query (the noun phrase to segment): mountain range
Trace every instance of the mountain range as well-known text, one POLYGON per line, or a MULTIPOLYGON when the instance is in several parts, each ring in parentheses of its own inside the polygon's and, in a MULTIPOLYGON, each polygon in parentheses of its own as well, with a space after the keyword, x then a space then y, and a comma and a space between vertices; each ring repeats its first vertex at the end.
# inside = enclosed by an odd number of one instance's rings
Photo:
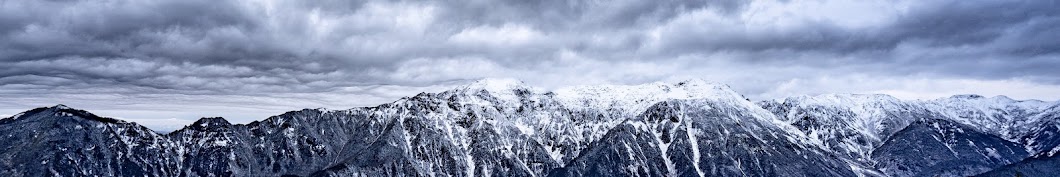
POLYGON ((220 117, 203 118, 177 131, 162 134, 132 122, 109 118, 61 105, 37 108, 0 120, 0 176, 555 176, 848 176, 871 177, 950 176, 1054 176, 1060 173, 1060 103, 1035 100, 1015 100, 1002 96, 959 95, 931 100, 900 100, 892 96, 876 94, 829 94, 753 102, 723 84, 695 80, 637 85, 575 86, 546 91, 509 79, 484 79, 440 93, 423 93, 373 107, 362 107, 343 110, 303 109, 244 124, 233 124, 220 117))

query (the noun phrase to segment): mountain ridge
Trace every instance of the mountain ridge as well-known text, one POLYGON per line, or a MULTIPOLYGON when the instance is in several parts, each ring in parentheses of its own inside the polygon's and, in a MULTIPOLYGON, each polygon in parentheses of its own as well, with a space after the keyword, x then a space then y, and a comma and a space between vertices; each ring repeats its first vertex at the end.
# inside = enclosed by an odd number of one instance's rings
MULTIPOLYGON (((35 157, 47 161, 77 157, 78 161, 64 162, 85 167, 68 170, 53 165, 44 171, 3 162, 25 161, 26 153, 13 151, 0 152, 0 166, 10 168, 0 174, 32 176, 49 172, 53 174, 126 176, 140 174, 159 176, 343 176, 352 175, 559 176, 593 174, 667 176, 692 176, 737 174, 803 176, 875 176, 966 175, 982 172, 1026 158, 1030 154, 1051 154, 1060 142, 1060 138, 1048 136, 1057 131, 1046 126, 1056 124, 1057 104, 1034 100, 1015 100, 1002 96, 990 97, 960 95, 932 100, 905 101, 881 94, 830 94, 753 102, 723 84, 694 80, 636 85, 579 86, 544 91, 515 80, 483 80, 454 89, 436 93, 421 93, 376 106, 340 110, 302 109, 243 124, 233 124, 221 117, 206 117, 173 132, 161 134, 132 122, 103 117, 61 105, 34 109, 0 121, 0 133, 8 134, 0 145, 15 147, 26 139, 43 136, 56 140, 43 143, 73 142, 97 146, 126 147, 136 153, 117 152, 99 159, 62 149, 45 152, 67 155, 35 157), (949 166, 918 166, 897 171, 881 166, 879 159, 900 159, 893 162, 923 160, 898 151, 883 152, 879 147, 895 142, 920 141, 920 136, 908 135, 894 136, 918 120, 940 119, 955 122, 958 128, 939 132, 939 147, 960 147, 959 160, 990 163, 961 172, 938 170, 949 166), (109 137, 73 141, 57 132, 98 132, 109 137), (30 130, 53 132, 29 137, 11 138, 29 124, 35 127, 60 127, 30 130), (82 126, 59 125, 56 121, 36 123, 23 118, 66 120, 91 120, 82 126), (113 167, 102 162, 133 163, 130 169, 92 169, 113 167), (828 169, 829 173, 816 173, 805 168, 782 168, 778 164, 828 169), (130 155, 152 155, 161 160, 127 159, 130 155), (764 159, 803 159, 766 163, 744 163, 764 159), (636 168, 613 168, 609 161, 636 168), (588 167, 609 167, 604 171, 591 171, 588 167), (967 147, 950 141, 968 142, 974 145, 967 147), (1042 128, 1023 130, 1032 124, 1042 128), (996 146, 1007 150, 1002 155, 996 146), (1012 151, 1012 143, 1021 146, 1012 151), (716 136, 702 136, 710 131, 716 136), (163 166, 170 170, 154 169, 163 166)), ((938 154, 959 152, 936 148, 938 154)), ((922 125, 917 131, 936 131, 922 125)), ((919 144, 907 144, 902 147, 921 148, 919 144)), ((922 164, 947 163, 930 160, 922 164)))

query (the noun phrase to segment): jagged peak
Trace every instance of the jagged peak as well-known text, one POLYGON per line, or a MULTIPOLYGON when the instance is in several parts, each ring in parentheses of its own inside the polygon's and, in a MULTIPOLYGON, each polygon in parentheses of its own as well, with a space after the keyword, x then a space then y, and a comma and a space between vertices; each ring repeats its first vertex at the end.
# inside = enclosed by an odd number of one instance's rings
POLYGON ((730 87, 726 84, 718 82, 709 81, 697 78, 691 78, 693 79, 688 79, 672 81, 664 81, 656 82, 653 84, 669 85, 679 87, 709 87, 713 88, 717 87, 718 88, 728 88, 730 87))
POLYGON ((225 131, 234 125, 225 119, 221 117, 203 117, 194 122, 193 123, 175 131, 169 133, 169 135, 177 135, 186 133, 191 132, 216 132, 225 131))
POLYGON ((697 98, 721 95, 730 95, 734 94, 738 97, 742 97, 725 84, 715 82, 711 82, 700 79, 690 79, 668 82, 656 82, 634 85, 602 84, 598 85, 577 85, 562 87, 549 91, 544 90, 531 86, 520 80, 509 78, 483 78, 458 87, 449 92, 467 93, 471 93, 483 91, 489 92, 496 96, 511 93, 518 90, 527 91, 534 93, 558 93, 562 92, 569 93, 590 94, 595 95, 595 92, 612 92, 616 91, 623 92, 652 93, 650 94, 668 93, 679 98, 697 98))
POLYGON ((12 119, 4 119, 7 120, 12 121, 24 119, 28 117, 46 118, 49 117, 71 117, 107 123, 127 123, 126 121, 110 118, 98 116, 87 111, 73 108, 67 106, 62 104, 58 104, 53 106, 47 107, 41 107, 29 110, 15 115, 10 118, 12 119))
POLYGON ((70 107, 63 104, 58 104, 53 106, 47 107, 42 107, 35 109, 35 110, 39 109, 43 111, 59 112, 78 113, 83 114, 86 116, 96 116, 84 110, 83 110, 70 107))
POLYGON ((47 108, 53 109, 62 110, 70 110, 74 109, 63 104, 59 104, 55 105, 47 108))
MULTIPOLYGON (((443 94, 452 94, 471 99, 463 100, 469 102, 478 102, 474 104, 480 104, 497 101, 508 103, 517 103, 520 98, 520 93, 532 93, 536 91, 536 89, 527 85, 522 81, 516 79, 506 78, 485 78, 476 80, 464 85, 459 86, 454 89, 443 92, 443 94), (484 92, 490 96, 479 95, 484 92), (492 100, 495 98, 500 100, 492 100)), ((430 94, 422 93, 415 96, 418 97, 425 96, 430 94)), ((406 98, 401 100, 408 100, 406 98)))
POLYGON ((863 105, 869 103, 879 103, 886 102, 895 103, 902 102, 898 98, 885 94, 821 94, 815 96, 805 95, 790 97, 784 100, 785 103, 817 104, 820 105, 863 105))
POLYGON ((46 107, 41 107, 24 112, 24 114, 20 114, 20 115, 33 114, 43 112, 48 112, 52 113, 61 112, 84 112, 88 113, 86 111, 73 108, 67 106, 62 104, 57 104, 57 105, 46 107))
POLYGON ((724 95, 729 94, 736 94, 729 86, 725 84, 705 81, 701 79, 688 79, 674 82, 657 82, 635 85, 585 85, 565 87, 556 90, 556 92, 563 91, 593 92, 594 91, 602 92, 615 91, 633 92, 656 93, 673 93, 699 95, 716 95, 720 94, 724 95))
MULTIPOLYGON (((665 82, 661 81, 634 85, 602 84, 598 85, 577 85, 561 87, 550 91, 530 86, 520 80, 505 78, 484 78, 459 87, 440 93, 444 95, 451 95, 471 99, 460 99, 461 103, 476 104, 519 104, 524 97, 533 97, 542 96, 551 98, 567 106, 580 107, 618 107, 631 112, 636 112, 655 102, 673 99, 702 99, 747 101, 744 97, 731 89, 728 85, 714 82, 710 82, 700 79, 690 79, 665 82), (488 96, 479 93, 487 92, 488 96)), ((411 100, 408 98, 403 98, 399 102, 411 100)))
POLYGON ((515 79, 509 78, 483 78, 459 87, 460 90, 484 90, 494 92, 498 92, 514 90, 521 89, 528 89, 532 87, 526 85, 523 81, 515 79))
POLYGON ((635 85, 587 85, 564 87, 551 92, 554 98, 569 107, 619 107, 626 111, 626 113, 634 114, 642 111, 652 104, 662 101, 677 99, 706 99, 713 100, 746 101, 744 97, 733 90, 725 84, 714 83, 696 79, 674 82, 657 82, 635 85))
POLYGON ((225 119, 221 117, 203 117, 196 121, 196 122, 192 123, 193 126, 208 127, 216 127, 218 126, 225 127, 233 125, 225 119))

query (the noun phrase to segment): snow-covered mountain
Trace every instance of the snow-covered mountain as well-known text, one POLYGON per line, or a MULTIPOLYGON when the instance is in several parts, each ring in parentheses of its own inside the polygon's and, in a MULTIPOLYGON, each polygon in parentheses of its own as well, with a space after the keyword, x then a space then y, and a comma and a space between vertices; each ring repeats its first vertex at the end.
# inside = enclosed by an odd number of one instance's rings
POLYGON ((205 118, 169 134, 160 134, 133 123, 102 117, 61 105, 31 110, 0 121, 0 176, 465 176, 966 176, 1017 165, 1022 161, 1054 157, 1060 143, 1060 109, 1055 102, 1013 100, 1003 96, 988 98, 968 94, 934 100, 904 101, 885 95, 834 94, 798 97, 753 103, 724 85, 696 80, 638 85, 577 86, 546 91, 509 79, 484 79, 441 93, 423 93, 382 105, 341 110, 304 109, 245 124, 232 124, 222 118, 205 118))

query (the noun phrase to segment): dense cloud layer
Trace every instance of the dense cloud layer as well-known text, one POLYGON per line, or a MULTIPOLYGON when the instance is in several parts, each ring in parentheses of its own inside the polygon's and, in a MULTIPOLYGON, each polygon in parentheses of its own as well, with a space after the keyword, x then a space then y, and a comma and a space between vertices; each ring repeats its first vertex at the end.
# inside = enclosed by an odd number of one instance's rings
POLYGON ((0 113, 8 114, 32 107, 62 103, 89 108, 111 110, 119 116, 149 118, 189 118, 230 113, 248 120, 294 108, 311 107, 345 108, 386 102, 409 93, 440 90, 473 79, 485 77, 513 77, 548 88, 568 85, 609 83, 630 84, 697 77, 727 83, 753 99, 769 99, 796 95, 834 92, 887 93, 909 98, 933 98, 955 93, 1004 94, 1017 98, 1060 99, 1060 27, 1060 1, 870 1, 854 3, 845 1, 557 1, 307 1, 165 0, 149 1, 105 0, 97 1, 57 0, 53 1, 0 1, 0 69, 0 113), (166 114, 121 114, 129 109, 147 109, 166 114), (205 109, 203 115, 173 114, 205 109))

